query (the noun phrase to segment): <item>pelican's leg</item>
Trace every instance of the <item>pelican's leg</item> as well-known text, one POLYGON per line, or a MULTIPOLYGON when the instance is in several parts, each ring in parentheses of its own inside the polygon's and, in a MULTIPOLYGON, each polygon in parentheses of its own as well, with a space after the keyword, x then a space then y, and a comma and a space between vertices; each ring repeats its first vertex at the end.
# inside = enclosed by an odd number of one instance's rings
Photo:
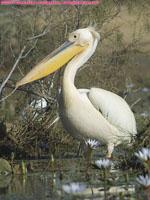
POLYGON ((78 149, 77 155, 78 157, 80 153, 82 148, 82 143, 80 141, 78 149))
POLYGON ((114 144, 113 143, 109 143, 107 146, 108 151, 106 155, 107 158, 111 158, 112 153, 114 149, 114 144))
POLYGON ((81 152, 85 153, 86 149, 86 146, 84 141, 82 140, 81 139, 79 146, 77 154, 78 157, 80 153, 81 152))

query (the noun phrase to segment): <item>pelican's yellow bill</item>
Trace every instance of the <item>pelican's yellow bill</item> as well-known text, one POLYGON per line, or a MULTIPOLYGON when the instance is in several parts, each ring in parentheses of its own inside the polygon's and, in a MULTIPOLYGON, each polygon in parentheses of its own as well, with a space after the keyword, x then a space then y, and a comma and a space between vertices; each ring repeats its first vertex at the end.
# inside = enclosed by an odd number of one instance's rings
POLYGON ((80 53, 85 49, 86 49, 88 45, 84 46, 77 45, 72 42, 68 41, 66 41, 66 42, 53 52, 44 59, 37 65, 22 79, 18 82, 16 83, 16 87, 18 87, 27 83, 37 80, 50 74, 54 72, 61 67, 71 59, 71 58, 80 53))

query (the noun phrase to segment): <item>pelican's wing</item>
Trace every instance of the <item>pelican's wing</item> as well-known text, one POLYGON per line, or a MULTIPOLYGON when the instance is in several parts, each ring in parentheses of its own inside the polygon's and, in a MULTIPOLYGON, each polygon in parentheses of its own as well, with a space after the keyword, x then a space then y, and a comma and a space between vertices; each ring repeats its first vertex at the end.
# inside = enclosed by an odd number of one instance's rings
POLYGON ((126 132, 131 134, 134 135, 136 134, 136 124, 134 116, 130 108, 124 99, 117 95, 113 93, 103 89, 95 88, 91 88, 88 94, 88 97, 91 102, 95 108, 101 112, 102 114, 108 121, 122 132, 126 133, 126 132))

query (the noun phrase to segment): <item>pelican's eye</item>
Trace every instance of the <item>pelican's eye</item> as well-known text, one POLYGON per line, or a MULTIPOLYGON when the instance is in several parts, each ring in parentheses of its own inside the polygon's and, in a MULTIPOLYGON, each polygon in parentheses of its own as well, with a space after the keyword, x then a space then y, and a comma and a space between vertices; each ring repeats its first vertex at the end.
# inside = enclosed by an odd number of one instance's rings
POLYGON ((71 35, 70 33, 69 40, 72 42, 77 42, 77 41, 79 37, 78 38, 78 33, 72 33, 71 35))

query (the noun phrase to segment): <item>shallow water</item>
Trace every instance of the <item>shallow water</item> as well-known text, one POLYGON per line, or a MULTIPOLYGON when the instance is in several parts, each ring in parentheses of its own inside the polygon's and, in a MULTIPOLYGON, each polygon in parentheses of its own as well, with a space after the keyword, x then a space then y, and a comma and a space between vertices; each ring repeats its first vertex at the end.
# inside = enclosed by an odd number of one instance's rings
MULTIPOLYGON (((51 164, 49 159, 40 160, 36 160, 30 161, 33 165, 34 171, 32 172, 28 172, 27 175, 10 175, 4 176, 0 178, 0 199, 5 200, 30 200, 61 199, 74 199, 71 195, 66 194, 62 189, 62 185, 74 182, 77 182, 86 184, 86 189, 83 195, 79 199, 117 199, 142 199, 146 198, 143 190, 139 190, 139 188, 136 182, 136 176, 140 172, 132 171, 122 171, 121 169, 117 169, 117 166, 114 164, 112 166, 109 175, 107 179, 107 183, 105 186, 104 183, 103 174, 101 170, 96 168, 93 164, 99 158, 93 157, 91 163, 87 171, 87 164, 83 158, 76 158, 56 159, 54 165, 51 164)), ((113 163, 118 163, 114 160, 113 163)))

